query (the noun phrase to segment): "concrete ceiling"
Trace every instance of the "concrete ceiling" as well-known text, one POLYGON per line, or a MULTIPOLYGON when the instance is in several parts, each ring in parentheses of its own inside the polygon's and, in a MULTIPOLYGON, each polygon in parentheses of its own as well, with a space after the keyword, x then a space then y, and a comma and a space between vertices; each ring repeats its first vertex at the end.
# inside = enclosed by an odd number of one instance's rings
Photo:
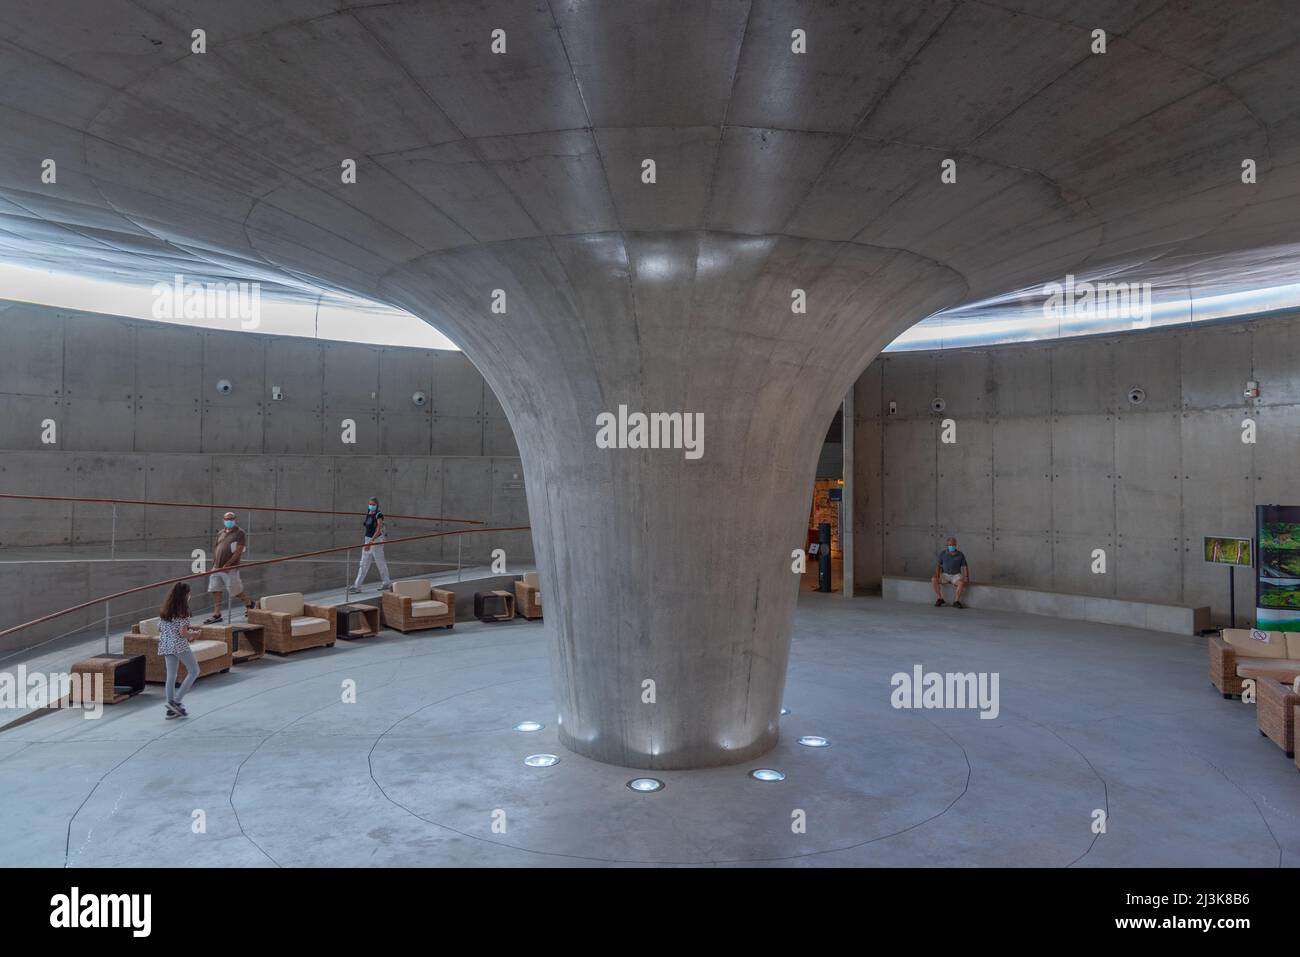
POLYGON ((8 257, 74 268, 295 277, 387 299, 384 278, 437 251, 544 236, 701 229, 908 250, 954 274, 953 301, 995 293, 1089 264, 1175 251, 1183 256, 1273 245, 1291 239, 1300 197, 1300 105, 1290 81, 1300 70, 1300 18, 1287 0, 1217 0, 801 2, 758 0, 432 2, 80 0, 39 5, 7 0, 0 4, 0 240, 8 257), (338 163, 347 156, 359 161, 358 183, 342 185, 338 163), (958 184, 940 183, 939 161, 958 160, 958 184), (1106 54, 1090 53, 1090 30, 1110 31, 1106 54), (639 182, 644 157, 658 161, 657 186, 639 182), (1243 158, 1257 160, 1259 184, 1240 183, 1243 158), (208 53, 190 54, 190 31, 207 30, 208 53), (794 27, 808 31, 808 53, 789 52, 794 27), (489 52, 490 32, 507 31, 507 55, 489 52), (58 162, 58 183, 41 184, 40 162, 58 162))

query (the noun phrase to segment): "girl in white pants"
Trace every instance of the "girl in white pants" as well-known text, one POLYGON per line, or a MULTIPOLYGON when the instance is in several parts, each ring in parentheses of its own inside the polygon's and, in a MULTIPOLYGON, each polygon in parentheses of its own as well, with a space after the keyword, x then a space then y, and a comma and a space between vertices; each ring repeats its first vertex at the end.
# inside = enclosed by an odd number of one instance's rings
POLYGON ((392 588, 392 583, 385 560, 383 543, 385 538, 383 513, 379 509, 379 500, 373 496, 369 501, 366 515, 363 521, 364 533, 364 545, 358 573, 354 585, 354 590, 360 590, 372 563, 379 569, 383 589, 392 588))

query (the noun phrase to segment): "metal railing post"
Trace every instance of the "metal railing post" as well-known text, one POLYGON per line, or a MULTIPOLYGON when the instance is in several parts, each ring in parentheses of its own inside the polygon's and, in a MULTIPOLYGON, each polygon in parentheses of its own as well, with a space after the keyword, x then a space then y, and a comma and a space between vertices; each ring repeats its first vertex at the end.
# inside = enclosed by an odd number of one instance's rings
POLYGON ((109 638, 110 622, 110 612, 111 602, 105 602, 104 632, 104 652, 107 656, 110 652, 109 638))
POLYGON ((112 527, 111 532, 110 559, 115 561, 115 545, 116 537, 117 515, 117 506, 115 503, 112 508, 112 527))
POLYGON ((462 553, 463 535, 458 533, 458 550, 457 573, 457 582, 461 582, 462 558, 462 553))

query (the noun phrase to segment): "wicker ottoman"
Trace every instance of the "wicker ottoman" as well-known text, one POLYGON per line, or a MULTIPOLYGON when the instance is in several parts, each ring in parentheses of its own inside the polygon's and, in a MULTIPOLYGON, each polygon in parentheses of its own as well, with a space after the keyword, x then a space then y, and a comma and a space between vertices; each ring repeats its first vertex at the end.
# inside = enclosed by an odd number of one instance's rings
POLYGON ((73 678, 70 687, 70 699, 73 704, 94 704, 95 693, 93 682, 88 689, 82 682, 81 675, 100 675, 102 683, 100 693, 103 704, 112 705, 119 703, 144 690, 146 675, 146 664, 144 655, 104 654, 73 663, 71 670, 73 678), (90 689, 90 698, 84 699, 81 693, 90 689))
POLYGON ((1300 703, 1300 696, 1295 693, 1291 684, 1267 678, 1256 679, 1257 712, 1257 724, 1260 732, 1282 748, 1288 757, 1295 757, 1294 737, 1294 718, 1296 705, 1300 703))

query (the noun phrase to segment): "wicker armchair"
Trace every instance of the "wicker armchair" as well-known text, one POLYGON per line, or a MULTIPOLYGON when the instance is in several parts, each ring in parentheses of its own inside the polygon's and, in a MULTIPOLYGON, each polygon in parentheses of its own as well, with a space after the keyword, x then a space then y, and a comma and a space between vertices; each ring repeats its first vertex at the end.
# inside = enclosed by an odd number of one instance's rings
POLYGON ((542 598, 539 580, 537 573, 531 572, 524 574, 520 580, 515 581, 514 586, 516 601, 516 606, 519 614, 526 619, 537 619, 542 618, 542 598))
POLYGON ((1245 679, 1261 680, 1266 677, 1291 683, 1300 673, 1300 633, 1288 633, 1250 629, 1225 629, 1221 636, 1210 636, 1208 640, 1209 670, 1210 680, 1225 698, 1242 695, 1245 679))
POLYGON ((381 605, 384 624, 404 633, 441 627, 451 629, 455 621, 455 595, 452 591, 435 588, 428 580, 396 581, 392 590, 382 593, 381 605))
POLYGON ((336 639, 336 611, 334 607, 307 603, 300 592, 261 597, 257 607, 247 611, 247 620, 252 623, 262 625, 264 629, 266 651, 281 655, 316 647, 333 647, 336 639))
MULTIPOLYGON (((145 659, 145 680, 149 683, 166 684, 166 667, 164 658, 158 654, 158 639, 159 619, 157 617, 137 622, 123 638, 123 652, 128 655, 142 655, 145 659)), ((232 651, 229 643, 218 633, 206 627, 202 629, 204 638, 190 642, 190 647, 199 665, 199 678, 229 671, 233 664, 232 651)), ((188 674, 182 662, 177 669, 177 684, 188 674)))
POLYGON ((1300 703, 1300 693, 1295 686, 1300 680, 1291 683, 1270 679, 1262 679, 1257 682, 1256 716, 1259 732, 1279 746, 1288 757, 1294 757, 1294 717, 1296 708, 1300 703))
POLYGON ((1236 660, 1234 648, 1217 635, 1211 635, 1208 639, 1209 667, 1209 676, 1211 682, 1225 698, 1239 696, 1243 689, 1243 681, 1236 675, 1236 660))

